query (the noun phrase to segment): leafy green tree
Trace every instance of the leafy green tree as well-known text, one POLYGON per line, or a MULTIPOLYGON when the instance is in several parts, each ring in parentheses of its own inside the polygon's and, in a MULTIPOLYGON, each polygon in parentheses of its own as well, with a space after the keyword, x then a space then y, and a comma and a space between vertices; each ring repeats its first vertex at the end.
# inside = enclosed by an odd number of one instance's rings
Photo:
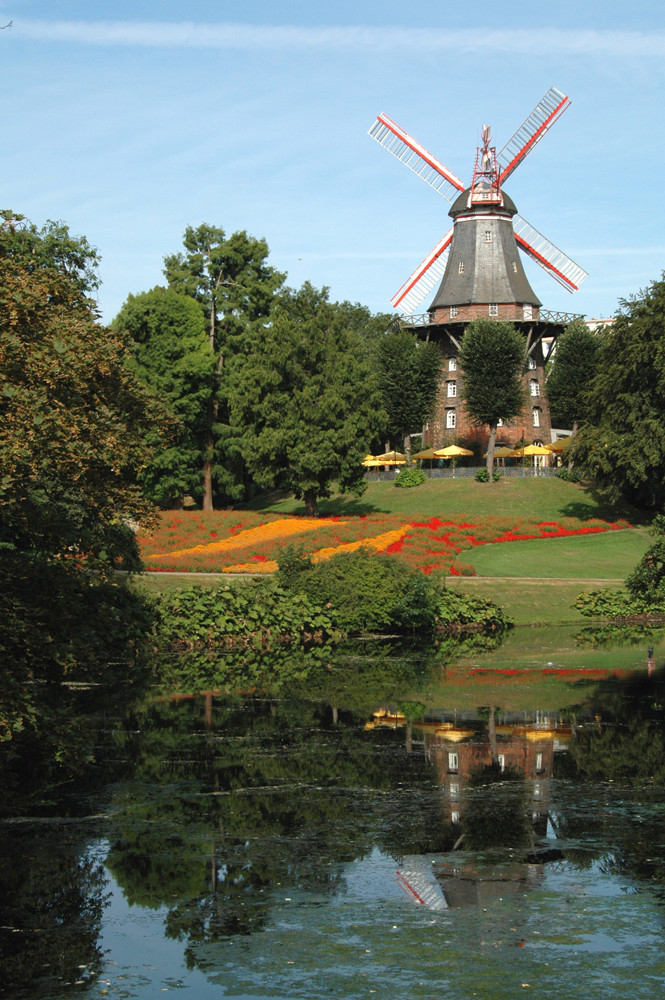
POLYGON ((589 385, 595 374, 599 343, 598 337, 591 332, 583 320, 577 319, 570 324, 556 342, 556 351, 547 382, 547 395, 554 426, 571 429, 574 434, 587 415, 589 385))
POLYGON ((498 420, 508 421, 518 415, 524 406, 525 392, 522 381, 525 362, 525 344, 523 336, 509 323, 478 318, 469 324, 462 340, 459 355, 460 362, 464 372, 461 395, 470 416, 475 423, 488 426, 490 431, 487 452, 488 483, 492 484, 493 460, 498 420))
POLYGON ((267 264, 268 247, 266 242, 249 236, 245 231, 237 231, 227 238, 223 228, 202 224, 198 228, 187 227, 183 240, 185 251, 165 257, 164 272, 170 289, 195 299, 199 303, 206 320, 209 348, 213 361, 204 420, 204 451, 202 465, 203 491, 203 510, 212 510, 215 493, 231 500, 241 499, 245 491, 242 475, 241 451, 238 446, 239 433, 230 423, 228 403, 230 390, 229 361, 235 356, 248 351, 253 331, 269 316, 275 294, 283 282, 285 276, 267 264))
POLYGON ((161 425, 162 412, 126 367, 126 344, 121 337, 96 323, 95 304, 85 296, 86 269, 93 262, 83 241, 78 258, 64 227, 60 231, 64 245, 45 244, 35 243, 35 253, 26 254, 26 239, 35 237, 34 228, 6 212, 0 230, 0 492, 0 742, 28 729, 39 735, 48 736, 53 691, 95 651, 95 668, 101 672, 109 659, 133 658, 137 637, 134 622, 142 604, 104 580, 120 559, 130 569, 138 564, 134 527, 151 516, 152 506, 142 493, 137 477, 149 458, 145 440, 148 427, 161 425), (108 614, 90 618, 92 605, 108 614), (96 631, 104 620, 104 634, 96 631))
POLYGON ((665 493, 665 435, 663 431, 663 414, 665 410, 665 276, 650 285, 638 296, 622 301, 614 322, 599 334, 600 343, 597 373, 590 387, 587 424, 578 431, 571 455, 590 478, 594 486, 605 491, 612 500, 624 499, 646 509, 662 510, 665 493))
POLYGON ((270 324, 265 327, 252 352, 237 361, 230 389, 232 419, 236 426, 243 426, 243 449, 250 472, 261 489, 279 486, 292 489, 304 498, 308 516, 317 516, 319 498, 329 495, 330 482, 336 478, 340 490, 361 493, 364 487, 362 460, 373 437, 386 422, 379 395, 369 365, 363 359, 356 335, 348 331, 346 310, 329 302, 326 288, 319 291, 307 283, 299 290, 284 289, 273 308, 270 324))
POLYGON ((375 358, 379 382, 389 419, 388 430, 391 440, 402 439, 408 465, 410 461, 411 445, 411 432, 422 427, 434 409, 442 362, 440 350, 434 343, 420 341, 406 329, 385 334, 377 343, 375 358))
POLYGON ((167 406, 175 421, 174 432, 164 444, 158 429, 149 428, 146 440, 152 451, 152 458, 141 478, 149 497, 162 506, 170 506, 187 494, 200 497, 202 493, 201 475, 206 427, 206 415, 214 366, 205 319, 199 304, 192 297, 161 287, 156 287, 146 293, 129 296, 111 325, 115 330, 126 331, 131 339, 131 354, 128 364, 140 380, 167 406))

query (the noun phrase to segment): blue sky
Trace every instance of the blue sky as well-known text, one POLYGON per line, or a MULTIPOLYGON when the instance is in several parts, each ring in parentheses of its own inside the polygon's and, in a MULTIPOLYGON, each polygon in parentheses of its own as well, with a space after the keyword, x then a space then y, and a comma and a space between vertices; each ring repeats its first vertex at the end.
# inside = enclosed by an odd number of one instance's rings
POLYGON ((292 287, 306 280, 330 287, 332 299, 358 301, 377 311, 390 311, 390 297, 449 227, 448 204, 365 134, 378 113, 383 110, 464 180, 469 182, 482 124, 489 123, 499 149, 552 84, 570 96, 573 104, 505 185, 522 215, 590 273, 581 290, 571 296, 530 260, 525 265, 531 284, 547 308, 608 317, 620 298, 636 293, 664 270, 662 105, 665 98, 665 6, 660 2, 562 2, 546 5, 504 0, 467 4, 422 0, 416 6, 384 0, 229 3, 225 0, 85 2, 79 0, 0 0, 0 24, 14 23, 0 34, 3 92, 0 206, 20 212, 36 223, 59 218, 99 248, 102 258, 99 303, 104 319, 111 320, 127 296, 161 283, 163 255, 179 250, 184 227, 205 222, 267 239, 272 265, 287 272, 292 287))

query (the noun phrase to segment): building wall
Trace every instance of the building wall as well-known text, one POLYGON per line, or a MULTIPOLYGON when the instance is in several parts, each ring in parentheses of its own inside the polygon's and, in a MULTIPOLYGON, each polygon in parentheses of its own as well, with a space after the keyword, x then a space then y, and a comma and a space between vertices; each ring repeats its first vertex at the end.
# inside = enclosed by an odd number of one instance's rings
MULTIPOLYGON (((434 414, 426 426, 423 441, 423 447, 442 447, 453 442, 476 443, 484 449, 488 443, 489 433, 487 426, 479 427, 472 422, 461 400, 463 376, 457 357, 458 349, 450 335, 439 328, 437 339, 443 358, 442 374, 434 414)), ((522 414, 497 429, 496 443, 511 446, 520 441, 549 443, 551 439, 551 417, 545 389, 545 371, 542 345, 538 341, 531 355, 531 368, 525 373, 524 380, 527 393, 527 401, 522 414)), ((463 331, 462 326, 456 339, 461 339, 463 331)))

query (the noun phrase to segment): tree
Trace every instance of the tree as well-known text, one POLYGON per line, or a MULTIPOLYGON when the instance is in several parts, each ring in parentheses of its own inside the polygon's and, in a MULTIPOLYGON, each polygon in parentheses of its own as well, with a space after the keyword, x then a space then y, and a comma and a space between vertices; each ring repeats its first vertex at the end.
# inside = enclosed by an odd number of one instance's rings
POLYGON ((174 431, 167 442, 156 448, 160 435, 158 430, 150 428, 145 442, 153 449, 153 456, 142 476, 142 482, 149 496, 160 505, 168 507, 188 493, 201 497, 201 475, 206 427, 206 412, 209 401, 211 380, 215 367, 205 321, 199 304, 190 297, 162 287, 156 287, 148 292, 129 296, 111 325, 115 330, 126 331, 131 339, 131 354, 127 364, 137 376, 167 407, 175 422, 174 431))
POLYGON ((473 421, 480 425, 488 425, 490 430, 487 454, 487 468, 490 485, 493 481, 493 460, 497 426, 499 420, 507 421, 519 414, 524 405, 525 393, 522 380, 525 362, 525 339, 510 323, 481 319, 469 323, 460 346, 459 358, 464 374, 461 395, 469 414, 473 421))
POLYGON ((605 491, 613 501, 621 498, 647 509, 662 509, 665 492, 665 435, 663 431, 663 414, 665 410, 665 275, 635 297, 622 301, 614 322, 598 334, 600 343, 596 375, 590 386, 586 425, 580 429, 572 446, 572 457, 580 464, 595 486, 605 491))
POLYGON ((269 316, 275 293, 283 283, 284 276, 267 264, 268 247, 265 241, 252 238, 244 231, 235 232, 227 239, 223 229, 204 224, 197 228, 187 227, 183 239, 185 252, 166 256, 164 271, 169 287, 196 300, 202 309, 207 323, 209 349, 214 361, 209 383, 204 425, 204 450, 202 466, 204 510, 212 510, 215 492, 231 499, 241 499, 245 486, 231 467, 239 449, 233 444, 239 433, 230 425, 228 406, 229 389, 228 362, 234 356, 248 350, 252 330, 258 322, 269 316))
POLYGON ((433 343, 420 341, 406 329, 386 334, 377 342, 375 354, 379 385, 383 393, 384 405, 388 413, 388 432, 392 440, 403 438, 408 467, 410 462, 411 442, 411 433, 422 426, 431 414, 435 403, 442 362, 439 348, 433 343))
POLYGON ((318 498, 329 495, 330 480, 337 479, 340 489, 361 492, 364 487, 362 461, 369 442, 385 422, 381 399, 368 364, 363 359, 357 337, 348 331, 346 309, 328 301, 327 289, 317 290, 307 283, 299 290, 284 289, 273 309, 270 321, 251 352, 234 364, 231 394, 232 419, 243 428, 243 450, 250 470, 259 486, 266 489, 280 486, 293 489, 305 499, 307 515, 316 516, 318 498))
POLYGON ((95 305, 87 296, 86 269, 93 261, 84 241, 78 248, 63 226, 53 244, 38 241, 33 227, 7 212, 0 227, 0 469, 0 742, 28 728, 50 738, 51 731, 43 721, 49 711, 43 683, 56 689, 66 674, 81 666, 101 673, 109 660, 132 656, 140 635, 141 602, 105 580, 120 558, 129 569, 139 564, 134 528, 151 515, 152 506, 142 493, 137 479, 148 458, 145 439, 148 428, 161 425, 161 410, 127 368, 125 340, 96 322, 95 305), (25 245, 34 239, 35 252, 26 253, 25 245))
POLYGON ((554 358, 547 380, 547 394, 553 425, 558 427, 572 429, 574 434, 587 415, 589 385, 595 374, 599 344, 598 337, 591 332, 583 320, 577 319, 568 326, 557 340, 554 358))

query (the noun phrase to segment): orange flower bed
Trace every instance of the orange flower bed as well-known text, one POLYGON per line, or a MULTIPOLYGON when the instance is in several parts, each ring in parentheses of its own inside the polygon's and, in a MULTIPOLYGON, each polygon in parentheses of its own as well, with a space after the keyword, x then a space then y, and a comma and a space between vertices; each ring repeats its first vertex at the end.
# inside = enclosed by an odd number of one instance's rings
POLYGON ((359 517, 311 518, 231 511, 206 513, 163 513, 159 530, 139 538, 142 556, 149 570, 268 573, 275 571, 281 552, 296 539, 315 562, 344 551, 352 551, 363 546, 398 557, 408 565, 426 574, 439 571, 454 575, 474 575, 473 566, 463 558, 477 546, 526 539, 567 537, 631 527, 626 521, 611 523, 596 519, 584 521, 574 518, 562 518, 558 523, 492 516, 473 523, 462 520, 406 519, 400 515, 375 514, 359 517))

